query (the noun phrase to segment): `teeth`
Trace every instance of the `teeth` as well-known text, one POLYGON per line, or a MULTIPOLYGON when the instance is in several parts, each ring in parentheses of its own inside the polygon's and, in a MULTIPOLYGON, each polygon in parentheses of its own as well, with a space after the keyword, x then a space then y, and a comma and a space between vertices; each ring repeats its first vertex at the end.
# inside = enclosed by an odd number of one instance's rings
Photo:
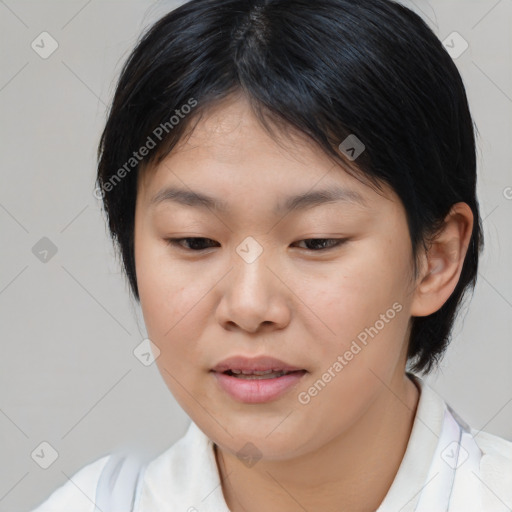
POLYGON ((245 375, 265 375, 273 372, 272 368, 268 370, 260 371, 248 371, 242 370, 241 373, 245 375))
POLYGON ((243 374, 244 375, 258 375, 256 376, 266 375, 279 372, 280 373, 289 373, 278 369, 271 369, 260 371, 241 370, 235 369, 231 369, 230 372, 237 375, 243 374))
POLYGON ((250 374, 244 373, 246 372, 241 373, 241 372, 237 373, 233 372, 237 378, 245 379, 249 380, 262 379, 267 379, 279 377, 284 375, 289 372, 280 371, 274 372, 270 370, 265 372, 255 372, 250 374))

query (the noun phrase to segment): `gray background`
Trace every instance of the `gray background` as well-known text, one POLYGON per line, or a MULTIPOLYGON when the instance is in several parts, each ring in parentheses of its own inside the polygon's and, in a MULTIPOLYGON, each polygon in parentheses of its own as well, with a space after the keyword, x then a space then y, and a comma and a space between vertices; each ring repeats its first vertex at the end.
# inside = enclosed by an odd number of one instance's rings
MULTIPOLYGON (((2 352, 0 363, 0 511, 28 510, 39 503, 80 468, 120 446, 143 446, 151 457, 161 453, 185 432, 189 419, 173 399, 154 365, 145 367, 132 353, 146 335, 139 308, 132 302, 106 230, 98 199, 93 196, 96 146, 119 69, 143 29, 174 6, 176 2, 82 0, 78 1, 23 1, 0 0, 1 65, 0 69, 1 161, 0 218, 1 234, 0 301, 2 352), (57 460, 45 471, 30 456, 43 440, 51 444, 59 454, 57 460), (30 45, 45 30, 58 42, 58 49, 45 60, 30 45), (43 236, 52 241, 58 251, 43 263, 32 251, 43 236)), ((455 60, 466 85, 471 109, 479 131, 479 194, 486 245, 475 295, 456 325, 453 341, 444 360, 441 371, 425 379, 473 426, 512 440, 512 267, 512 198, 511 114, 512 110, 511 41, 512 0, 415 1, 406 3, 423 16, 442 41, 455 30, 469 43, 469 48, 455 60)))

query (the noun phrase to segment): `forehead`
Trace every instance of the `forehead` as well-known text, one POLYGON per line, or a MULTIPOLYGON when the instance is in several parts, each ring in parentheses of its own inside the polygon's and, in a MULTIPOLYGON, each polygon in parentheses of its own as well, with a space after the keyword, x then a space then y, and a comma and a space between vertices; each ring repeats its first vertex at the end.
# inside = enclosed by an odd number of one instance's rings
MULTIPOLYGON (((273 213, 279 214, 320 204, 338 202, 362 209, 372 207, 372 201, 381 196, 352 176, 306 136, 291 128, 277 132, 278 140, 263 127, 246 100, 242 97, 229 98, 205 111, 200 118, 192 123, 192 129, 159 164, 143 172, 141 182, 142 194, 148 207, 157 207, 171 202, 228 212, 231 201, 241 197, 251 202, 274 197, 273 213)), ((384 194, 389 199, 391 190, 384 194)))
POLYGON ((290 125, 283 123, 278 126, 268 118, 268 124, 273 133, 269 133, 255 114, 248 100, 243 95, 233 95, 210 107, 201 113, 200 118, 191 123, 193 127, 190 133, 179 141, 171 153, 175 155, 180 152, 180 158, 186 159, 192 153, 195 160, 206 160, 229 164, 250 164, 244 159, 247 154, 258 157, 258 160, 283 159, 307 165, 315 163, 317 167, 321 158, 323 166, 328 165, 332 166, 330 159, 315 144, 311 139, 290 125))

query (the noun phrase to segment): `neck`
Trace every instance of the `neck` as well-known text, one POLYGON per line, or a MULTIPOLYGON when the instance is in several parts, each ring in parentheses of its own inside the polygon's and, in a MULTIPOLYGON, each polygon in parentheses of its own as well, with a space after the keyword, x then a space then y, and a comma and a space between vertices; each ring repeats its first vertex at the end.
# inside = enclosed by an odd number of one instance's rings
POLYGON ((270 512, 295 512, 300 509, 309 510, 364 512, 376 511, 390 488, 405 453, 414 421, 419 395, 418 387, 405 375, 394 391, 382 393, 362 417, 357 420, 350 428, 316 451, 292 459, 275 461, 261 460, 252 467, 247 467, 236 457, 215 446, 215 451, 225 499, 231 512, 255 512, 263 510, 270 512))

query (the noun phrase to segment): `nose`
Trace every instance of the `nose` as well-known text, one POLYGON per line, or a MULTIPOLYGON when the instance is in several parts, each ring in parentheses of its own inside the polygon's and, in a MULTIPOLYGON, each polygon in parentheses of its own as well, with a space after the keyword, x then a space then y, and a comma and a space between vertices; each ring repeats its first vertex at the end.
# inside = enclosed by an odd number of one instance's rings
POLYGON ((232 260, 232 269, 223 281, 223 293, 216 312, 217 321, 227 330, 233 330, 238 328, 250 333, 254 333, 276 329, 281 329, 286 326, 290 319, 290 302, 288 289, 279 273, 278 266, 270 257, 270 251, 262 250, 257 257, 245 258, 238 247, 237 253, 232 260))

